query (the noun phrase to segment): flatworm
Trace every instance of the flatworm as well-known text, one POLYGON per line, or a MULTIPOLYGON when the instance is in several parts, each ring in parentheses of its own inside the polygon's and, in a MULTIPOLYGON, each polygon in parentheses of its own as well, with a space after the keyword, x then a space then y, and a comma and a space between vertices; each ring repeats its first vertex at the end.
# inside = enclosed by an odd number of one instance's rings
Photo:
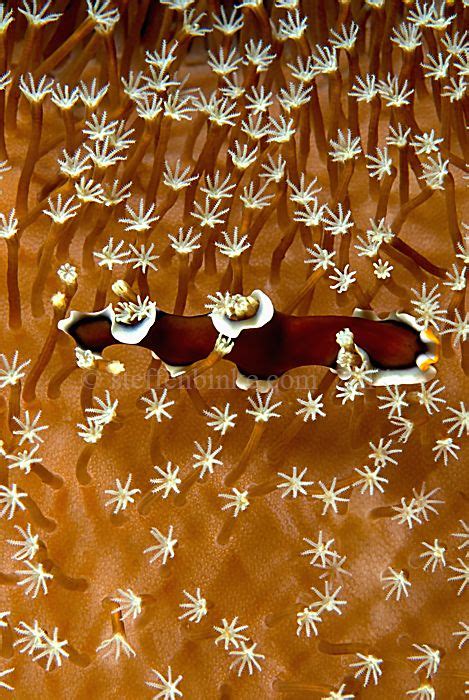
POLYGON ((106 347, 117 344, 131 344, 147 348, 169 368, 187 368, 194 363, 203 360, 211 353, 220 334, 233 339, 235 343, 228 357, 236 366, 241 376, 253 380, 272 380, 296 368, 314 365, 336 368, 338 349, 336 334, 345 328, 351 329, 357 349, 369 367, 376 370, 372 385, 409 384, 426 382, 436 374, 434 366, 439 356, 439 341, 432 331, 420 329, 415 319, 409 314, 397 312, 381 319, 372 311, 356 310, 352 316, 293 316, 275 310, 268 296, 256 289, 252 294, 259 302, 259 307, 252 319, 232 320, 218 313, 189 316, 174 315, 155 308, 150 316, 131 325, 117 321, 111 304, 101 311, 90 313, 73 311, 69 317, 59 323, 59 328, 69 334, 81 348, 101 353, 106 347))

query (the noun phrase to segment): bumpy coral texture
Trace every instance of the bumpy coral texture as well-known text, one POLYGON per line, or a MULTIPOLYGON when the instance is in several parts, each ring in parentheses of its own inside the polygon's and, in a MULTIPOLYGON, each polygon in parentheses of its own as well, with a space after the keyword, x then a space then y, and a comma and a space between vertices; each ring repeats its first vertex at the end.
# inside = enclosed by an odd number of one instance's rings
POLYGON ((15 3, 11 20, 3 4, 0 55, 3 71, 0 114, 5 136, 0 263, 1 350, 5 362, 32 360, 10 383, 7 365, 0 365, 2 454, 1 653, 0 677, 15 698, 227 698, 463 698, 468 664, 463 623, 467 623, 467 460, 467 360, 464 275, 469 256, 463 223, 466 194, 465 91, 468 47, 463 3, 335 2, 238 2, 238 9, 217 0, 113 3, 58 0, 52 3, 15 3), (351 383, 341 400, 343 382, 322 366, 297 369, 274 384, 272 395, 237 389, 229 354, 196 379, 196 386, 171 388, 160 422, 141 397, 161 396, 168 372, 143 348, 115 345, 90 370, 77 367, 72 339, 59 335, 32 391, 30 382, 50 331, 69 308, 92 312, 98 288, 97 308, 119 301, 110 284, 124 277, 136 293, 172 313, 178 297, 186 315, 205 313, 209 294, 264 289, 277 308, 304 314, 349 314, 363 305, 381 314, 405 309, 442 338, 437 384, 390 387, 404 395, 402 407, 392 408, 389 389, 351 383), (85 443, 76 424, 85 424, 107 389, 118 406, 95 443, 85 443), (111 238, 161 256, 142 272, 135 249, 108 270, 98 255, 111 238), (165 563, 144 550, 157 544, 152 527, 166 537, 171 526, 176 545, 165 563), (218 246, 236 227, 251 245, 232 261, 218 246), (168 255, 169 235, 186 234, 191 226, 201 248, 168 255), (133 500, 117 513, 108 492, 132 474, 133 500), (129 589, 142 600, 136 615, 114 612, 119 589, 129 589), (38 541, 30 559, 18 560, 19 547, 11 544, 29 524, 38 541), (45 429, 20 445, 18 422, 39 412, 45 429), (79 146, 88 169, 72 177, 57 163, 79 146), (318 251, 335 251, 334 263, 312 281, 303 299, 297 295, 316 268, 318 251), (50 219, 59 194, 79 207, 64 225, 50 219), (25 585, 27 562, 53 575, 36 592, 25 585), (243 637, 225 646, 215 628, 236 618, 243 637), (14 242, 19 241, 20 328, 14 310, 14 242), (170 460, 180 482, 148 495, 170 460), (234 424, 222 431, 205 412, 228 405, 234 424), (357 276, 341 293, 330 288, 348 263, 357 276), (28 653, 21 630, 36 621, 43 632, 28 653), (115 179, 130 197, 106 208, 106 195, 115 179), (38 435, 43 441, 34 455, 42 460, 29 470, 15 456, 33 449, 38 435), (118 221, 136 215, 142 198, 143 214, 160 218, 140 227, 118 221), (7 489, 14 484, 27 495, 10 516, 7 489), (94 78, 108 92, 88 107, 86 89, 94 78), (59 278, 56 272, 66 261, 76 267, 78 286, 59 278), (115 658, 115 642, 98 650, 117 630, 131 647, 115 658), (192 608, 179 607, 200 589, 201 614, 179 618, 192 608), (212 470, 197 465, 209 438, 216 457, 212 470), (76 101, 68 109, 56 84, 78 86, 76 101), (42 290, 37 281, 52 232, 56 233, 42 290), (303 421, 309 390, 311 400, 321 395, 322 411, 303 421), (324 556, 304 555, 319 539, 333 540, 324 556), (82 174, 98 187, 90 202, 78 187, 82 174), (206 199, 212 178, 236 187, 206 199), (254 411, 268 401, 278 405, 266 423, 254 411), (186 179, 180 189, 170 188, 178 159, 186 179), (100 146, 122 158, 104 166, 97 155, 100 146), (219 201, 217 221, 206 221, 199 212, 219 201), (444 556, 424 569, 436 538, 444 556), (236 666, 255 642, 256 665, 236 666), (307 607, 316 621, 308 636, 300 614, 307 607), (294 468, 306 483, 285 493, 294 468), (55 627, 66 657, 51 653, 55 627), (224 496, 234 493, 247 492, 236 510, 224 496), (387 260, 394 269, 381 280, 375 267, 387 260), (8 218, 13 207, 19 230, 10 237, 8 218), (391 452, 384 460, 375 451, 381 437, 391 452), (241 459, 243 466, 234 483, 224 483, 241 459), (370 655, 379 661, 375 678, 366 663, 370 655), (319 597, 337 590, 336 607, 319 597), (323 491, 330 488, 340 500, 328 504, 323 491), (44 94, 36 94, 41 75, 47 75, 44 94), (132 131, 120 144, 119 127, 132 131), (424 303, 435 285, 436 303, 424 303), (426 666, 428 647, 438 660, 426 666), (365 464, 376 477, 364 482, 365 464), (278 178, 268 173, 279 162, 278 178))

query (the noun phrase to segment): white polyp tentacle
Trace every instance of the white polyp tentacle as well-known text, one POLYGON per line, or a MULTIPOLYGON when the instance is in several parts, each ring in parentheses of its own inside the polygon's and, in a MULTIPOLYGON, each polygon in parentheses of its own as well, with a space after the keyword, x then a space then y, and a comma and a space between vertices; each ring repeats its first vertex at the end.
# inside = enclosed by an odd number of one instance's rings
POLYGON ((271 320, 274 314, 274 307, 272 302, 268 296, 260 290, 255 290, 248 296, 253 298, 259 304, 256 312, 253 316, 236 320, 229 319, 226 313, 221 313, 216 310, 212 311, 209 315, 215 328, 220 334, 233 339, 237 338, 243 330, 263 327, 271 320))

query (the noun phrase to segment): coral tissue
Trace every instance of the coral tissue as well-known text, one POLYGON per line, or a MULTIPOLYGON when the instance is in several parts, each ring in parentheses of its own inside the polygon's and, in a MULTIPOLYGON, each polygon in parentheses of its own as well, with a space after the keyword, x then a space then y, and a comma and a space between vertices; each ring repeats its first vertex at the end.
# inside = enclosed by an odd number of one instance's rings
POLYGON ((469 486, 467 468, 469 347, 466 302, 469 232, 465 222, 468 150, 469 3, 463 0, 52 0, 0 2, 0 520, 0 694, 17 698, 248 700, 265 698, 456 700, 468 693, 469 486))

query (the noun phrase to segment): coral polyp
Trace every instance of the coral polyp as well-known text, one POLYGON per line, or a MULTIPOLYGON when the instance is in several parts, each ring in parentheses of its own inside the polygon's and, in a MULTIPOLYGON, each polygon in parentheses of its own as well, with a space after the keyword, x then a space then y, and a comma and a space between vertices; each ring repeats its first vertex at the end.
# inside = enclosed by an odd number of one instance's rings
POLYGON ((4 535, 1 549, 0 688, 19 700, 69 698, 253 699, 456 698, 467 692, 467 551, 468 323, 466 291, 469 241, 465 212, 468 164, 467 125, 468 11, 464 0, 237 0, 20 0, 0 5, 0 311, 0 513, 4 535))

